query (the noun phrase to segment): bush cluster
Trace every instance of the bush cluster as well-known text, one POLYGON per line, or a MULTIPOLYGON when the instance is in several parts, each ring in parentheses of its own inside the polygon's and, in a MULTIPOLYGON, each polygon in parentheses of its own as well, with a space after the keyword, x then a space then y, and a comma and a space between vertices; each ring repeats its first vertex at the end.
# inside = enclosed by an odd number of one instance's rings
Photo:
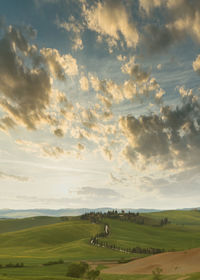
POLYGON ((85 262, 82 262, 78 263, 71 263, 68 267, 67 273, 66 276, 77 278, 85 278, 90 280, 94 280, 100 275, 100 271, 98 270, 96 270, 90 269, 89 265, 85 262))
POLYGON ((0 268, 19 268, 24 267, 24 263, 22 262, 20 263, 15 263, 17 264, 9 263, 4 265, 0 264, 0 268))

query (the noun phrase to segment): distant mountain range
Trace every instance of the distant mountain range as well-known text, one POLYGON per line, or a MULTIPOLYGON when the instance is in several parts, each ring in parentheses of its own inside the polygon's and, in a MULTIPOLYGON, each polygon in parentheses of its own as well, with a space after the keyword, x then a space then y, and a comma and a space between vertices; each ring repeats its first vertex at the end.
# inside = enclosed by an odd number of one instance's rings
MULTIPOLYGON (((67 208, 65 209, 23 209, 19 210, 13 209, 0 209, 0 218, 24 218, 38 216, 52 216, 56 217, 65 216, 77 216, 81 215, 85 213, 94 212, 105 212, 115 210, 117 210, 119 213, 122 209, 126 212, 137 212, 141 213, 158 212, 164 211, 165 210, 155 209, 148 209, 140 208, 136 209, 128 208, 119 209, 115 208, 98 208, 94 209, 86 208, 81 208, 75 209, 71 208, 67 208)), ((188 210, 195 209, 193 208, 186 208, 182 209, 176 209, 179 210, 188 210)), ((200 209, 200 208, 195 208, 196 209, 200 209)))
MULTIPOLYGON (((53 216, 57 217, 62 216, 77 216, 81 215, 85 213, 94 212, 105 212, 115 210, 117 210, 119 213, 122 209, 110 208, 98 208, 94 209, 84 208, 75 209, 67 208, 65 209, 23 209, 19 210, 11 209, 0 209, 0 218, 22 218, 38 216, 53 216)), ((149 212, 159 212, 162 210, 152 209, 135 209, 127 208, 122 210, 126 212, 138 212, 142 213, 149 212)))

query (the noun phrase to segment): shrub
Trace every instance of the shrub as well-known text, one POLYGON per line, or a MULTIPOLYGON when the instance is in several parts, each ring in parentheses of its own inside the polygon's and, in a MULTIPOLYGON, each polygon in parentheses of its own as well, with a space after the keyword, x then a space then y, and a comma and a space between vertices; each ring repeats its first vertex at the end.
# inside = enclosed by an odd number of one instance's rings
POLYGON ((156 269, 152 271, 153 276, 153 280, 161 280, 161 275, 162 269, 158 267, 156 269))
POLYGON ((85 262, 81 262, 79 263, 71 263, 68 267, 67 273, 66 276, 72 277, 79 278, 83 277, 89 269, 89 265, 85 262))
POLYGON ((100 275, 100 271, 98 270, 90 270, 89 272, 88 270, 87 277, 89 280, 94 280, 100 275))
POLYGON ((58 264, 62 264, 65 262, 61 259, 57 260, 59 261, 50 261, 46 263, 42 264, 45 266, 54 265, 58 264))

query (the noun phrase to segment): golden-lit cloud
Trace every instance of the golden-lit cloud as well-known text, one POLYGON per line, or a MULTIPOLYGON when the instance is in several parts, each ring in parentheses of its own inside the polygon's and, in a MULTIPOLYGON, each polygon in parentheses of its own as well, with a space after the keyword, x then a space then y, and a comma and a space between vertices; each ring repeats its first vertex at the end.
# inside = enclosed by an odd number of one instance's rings
POLYGON ((89 82, 87 77, 85 76, 83 76, 81 77, 79 83, 80 81, 80 86, 83 91, 88 91, 89 89, 89 82))
POLYGON ((109 0, 102 2, 98 2, 89 8, 84 7, 83 12, 89 29, 90 29, 96 32, 101 36, 105 36, 111 48, 116 45, 119 40, 120 42, 120 34, 122 35, 128 47, 135 47, 138 43, 139 39, 139 35, 136 27, 133 21, 129 16, 129 14, 126 8, 120 0, 109 0))
POLYGON ((200 55, 198 55, 196 59, 193 63, 193 67, 194 71, 199 73, 200 75, 200 55))
POLYGON ((160 7, 163 1, 164 0, 150 0, 152 1, 146 0, 139 0, 140 8, 143 10, 149 15, 151 10, 155 8, 156 7, 160 7))
POLYGON ((54 77, 60 79, 60 80, 64 80, 65 78, 65 74, 69 76, 73 76, 78 74, 78 67, 76 61, 77 60, 70 55, 71 54, 60 55, 59 51, 55 49, 48 48, 44 48, 40 50, 40 52, 45 60, 45 61, 54 77))
POLYGON ((176 0, 178 1, 170 0, 163 1, 157 0, 150 1, 144 0, 140 0, 140 6, 148 15, 155 7, 161 7, 165 9, 166 17, 166 21, 164 25, 159 26, 155 24, 151 24, 146 27, 146 33, 143 37, 144 43, 148 49, 152 52, 163 51, 174 43, 182 41, 187 36, 192 38, 196 42, 200 43, 200 35, 199 31, 200 25, 200 2, 197 0, 192 1, 192 5, 189 0, 176 0))
POLYGON ((1 93, 0 102, 0 108, 16 123, 25 126, 30 129, 34 129, 41 120, 44 119, 44 112, 48 105, 50 100, 51 90, 51 81, 48 72, 42 67, 34 67, 36 58, 37 49, 35 46, 31 46, 23 35, 22 31, 10 25, 4 32, 4 36, 0 39, 0 58, 1 62, 0 67, 0 89, 1 93), (32 67, 25 65, 23 61, 26 57, 30 59, 33 62, 32 67))
MULTIPOLYGON (((56 79, 63 80, 68 76, 73 76, 78 74, 78 67, 75 59, 70 54, 61 55, 57 49, 44 48, 39 51, 38 47, 29 43, 29 39, 33 37, 36 32, 30 28, 26 27, 20 28, 10 26, 4 29, 2 38, 0 40, 0 57, 1 61, 0 70, 0 89, 1 93, 0 102, 0 108, 5 114, 0 120, 0 130, 7 131, 14 128, 19 125, 27 128, 31 130, 38 128, 43 124, 48 124, 51 126, 59 126, 60 122, 55 115, 56 105, 61 118, 65 114, 72 112, 73 107, 64 94, 58 98, 57 90, 56 92, 52 86, 53 81, 51 75, 56 79)), ((54 134, 61 137, 64 133, 61 128, 56 128, 54 134)))
POLYGON ((142 159, 146 165, 153 163, 163 168, 176 168, 191 167, 199 165, 199 163, 197 159, 200 154, 200 146, 198 140, 200 136, 199 121, 199 112, 200 105, 197 99, 190 93, 182 97, 182 105, 174 109, 168 106, 163 106, 159 114, 143 115, 137 118, 133 116, 121 117, 119 121, 119 125, 127 140, 127 145, 123 152, 124 156, 134 165, 137 165, 139 159, 142 159))
POLYGON ((63 29, 67 31, 68 32, 72 32, 72 34, 73 34, 71 39, 72 41, 72 49, 74 50, 78 50, 78 49, 82 50, 84 48, 83 43, 81 36, 81 34, 84 29, 83 25, 77 21, 74 16, 71 15, 69 18, 70 19, 66 22, 61 22, 57 17, 57 21, 56 22, 58 27, 63 29))

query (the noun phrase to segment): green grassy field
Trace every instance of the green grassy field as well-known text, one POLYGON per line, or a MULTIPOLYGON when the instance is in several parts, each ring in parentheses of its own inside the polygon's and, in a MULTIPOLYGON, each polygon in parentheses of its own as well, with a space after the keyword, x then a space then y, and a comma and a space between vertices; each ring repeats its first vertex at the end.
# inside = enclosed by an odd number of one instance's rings
POLYGON ((167 217, 173 224, 184 225, 200 225, 200 211, 191 210, 189 211, 184 211, 172 210, 170 211, 166 211, 150 213, 144 213, 143 216, 150 218, 157 219, 159 220, 165 217, 167 217))
MULTIPOLYGON (((165 249, 166 251, 190 249, 193 248, 200 247, 200 237, 199 233, 200 227, 199 225, 187 225, 185 226, 173 224, 169 224, 162 227, 158 227, 143 225, 139 225, 134 223, 121 221, 117 220, 107 219, 104 221, 109 224, 111 229, 111 234, 105 240, 111 244, 114 244, 120 247, 125 248, 131 248, 139 246, 139 247, 146 248, 148 247, 161 248, 165 249)), ((199 218, 200 220, 200 213, 199 218)))
POLYGON ((64 222, 61 222, 56 224, 37 227, 34 227, 20 231, 4 233, 0 234, 0 264, 4 264, 10 262, 23 262, 28 264, 41 263, 61 258, 72 261, 75 260, 102 259, 118 259, 124 254, 122 253, 103 248, 97 248, 89 244, 90 237, 103 230, 103 226, 99 224, 93 224, 88 221, 77 220, 75 219, 64 222))
MULTIPOLYGON (((45 217, 39 217, 22 219, 0 220, 0 264, 4 265, 10 262, 14 264, 18 262, 23 262, 25 266, 21 268, 0 268, 0 280, 41 280, 45 279, 52 280, 72 279, 65 276, 68 263, 73 261, 88 260, 120 260, 121 258, 128 259, 138 256, 142 257, 143 255, 130 254, 90 245, 89 242, 91 236, 103 231, 103 223, 108 223, 110 226, 110 234, 106 239, 107 242, 125 248, 139 247, 144 248, 150 247, 159 248, 163 248, 166 250, 179 250, 200 247, 200 212, 196 211, 169 211, 165 212, 144 214, 151 219, 160 219, 167 216, 171 223, 162 227, 155 226, 156 223, 141 225, 131 222, 109 219, 103 220, 102 224, 96 224, 77 218, 72 218, 65 221, 59 218, 45 217), (48 266, 42 265, 50 261, 54 261, 59 259, 63 259, 65 264, 59 264, 48 266)), ((151 275, 118 276, 106 275, 100 276, 104 280, 123 280, 152 279, 151 275)), ((194 274, 187 280, 200 280, 200 273, 194 274)), ((175 280, 181 277, 173 276, 163 276, 163 279, 175 280)))
POLYGON ((0 233, 12 232, 25 229, 32 228, 32 227, 48 225, 57 223, 62 222, 62 217, 55 217, 42 216, 38 217, 34 217, 21 219, 0 219, 0 233))

